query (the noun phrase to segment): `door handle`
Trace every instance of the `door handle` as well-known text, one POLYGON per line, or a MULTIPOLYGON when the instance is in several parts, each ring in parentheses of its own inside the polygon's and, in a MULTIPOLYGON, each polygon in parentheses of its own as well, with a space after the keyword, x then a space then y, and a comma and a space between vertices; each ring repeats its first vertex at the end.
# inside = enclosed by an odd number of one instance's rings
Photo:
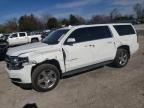
POLYGON ((95 45, 86 45, 83 47, 95 47, 95 45))
POLYGON ((91 47, 95 47, 95 45, 88 45, 91 47))

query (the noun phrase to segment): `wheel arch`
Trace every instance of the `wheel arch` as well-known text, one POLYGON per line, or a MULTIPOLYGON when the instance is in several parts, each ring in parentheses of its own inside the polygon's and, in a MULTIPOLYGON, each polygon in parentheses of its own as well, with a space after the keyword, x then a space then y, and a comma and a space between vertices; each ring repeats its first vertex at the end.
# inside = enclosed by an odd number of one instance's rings
POLYGON ((58 61, 54 59, 50 59, 52 60, 46 60, 32 67, 31 74, 31 76, 35 68, 43 64, 51 64, 57 67, 60 73, 60 79, 62 76, 62 71, 60 65, 58 61))
POLYGON ((116 49, 123 49, 127 50, 129 54, 129 59, 131 54, 130 51, 130 47, 127 45, 123 45, 121 46, 120 46, 116 49))
POLYGON ((34 41, 34 39, 38 41, 39 41, 39 38, 35 37, 33 38, 31 38, 31 43, 33 39, 34 41))

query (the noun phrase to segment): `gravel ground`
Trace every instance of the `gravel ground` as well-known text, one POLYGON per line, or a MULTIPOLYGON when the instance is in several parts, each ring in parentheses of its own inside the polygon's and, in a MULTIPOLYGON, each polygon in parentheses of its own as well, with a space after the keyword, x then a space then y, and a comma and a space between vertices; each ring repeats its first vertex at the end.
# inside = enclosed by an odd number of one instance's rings
POLYGON ((24 105, 30 103, 36 103, 38 107, 39 108, 144 108, 144 38, 142 35, 140 38, 139 36, 140 44, 140 49, 136 54, 132 56, 127 66, 123 68, 119 69, 106 66, 92 71, 61 80, 57 87, 53 90, 49 92, 43 93, 39 93, 33 90, 24 90, 16 86, 11 83, 5 70, 4 71, 5 64, 4 62, 0 62, 0 108, 23 108, 24 105))

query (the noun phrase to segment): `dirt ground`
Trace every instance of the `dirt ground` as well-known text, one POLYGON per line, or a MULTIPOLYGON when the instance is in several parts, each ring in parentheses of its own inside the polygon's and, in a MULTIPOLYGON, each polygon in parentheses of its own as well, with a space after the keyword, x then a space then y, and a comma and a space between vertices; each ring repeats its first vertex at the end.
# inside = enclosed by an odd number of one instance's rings
POLYGON ((140 50, 133 56, 131 58, 127 66, 123 68, 119 69, 106 66, 92 71, 61 80, 57 87, 53 90, 49 92, 43 93, 39 93, 33 90, 24 90, 16 86, 11 83, 5 70, 4 71, 5 64, 4 62, 0 62, 0 108, 22 108, 25 104, 32 103, 36 103, 38 107, 39 108, 144 108, 144 35, 139 38, 140 42, 140 50))

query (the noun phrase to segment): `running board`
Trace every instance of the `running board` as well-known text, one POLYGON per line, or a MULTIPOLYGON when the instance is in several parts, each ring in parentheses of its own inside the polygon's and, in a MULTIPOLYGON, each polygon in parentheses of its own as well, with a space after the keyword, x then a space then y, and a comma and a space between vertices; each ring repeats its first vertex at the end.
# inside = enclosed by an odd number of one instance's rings
POLYGON ((104 66, 113 62, 112 60, 110 61, 108 61, 96 64, 88 66, 81 68, 70 71, 66 72, 62 74, 62 77, 64 77, 68 76, 73 75, 84 72, 92 69, 97 68, 101 66, 104 66))

